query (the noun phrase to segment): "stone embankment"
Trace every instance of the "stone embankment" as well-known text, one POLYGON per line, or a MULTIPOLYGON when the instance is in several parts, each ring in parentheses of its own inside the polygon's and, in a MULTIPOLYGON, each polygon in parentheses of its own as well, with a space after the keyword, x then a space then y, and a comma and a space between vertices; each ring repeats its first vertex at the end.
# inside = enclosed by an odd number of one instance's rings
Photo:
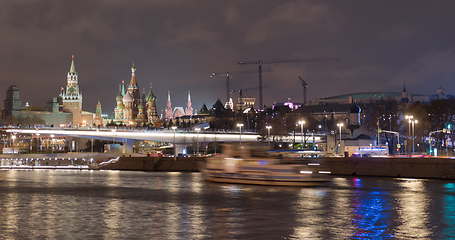
POLYGON ((195 172, 199 171, 199 165, 205 162, 205 158, 187 157, 183 158, 183 157, 174 158, 168 157, 120 157, 117 161, 113 161, 108 164, 101 164, 95 169, 106 170, 120 170, 143 171, 172 171, 191 172, 195 172))
MULTIPOLYGON (((455 179, 455 159, 441 158, 319 158, 315 159, 308 159, 304 162, 315 162, 320 163, 319 169, 329 170, 333 175, 356 176, 371 176, 392 177, 415 178, 428 178, 455 179)), ((116 161, 97 168, 99 169, 122 170, 151 171, 175 171, 192 172, 199 171, 199 166, 204 163, 205 158, 179 158, 147 157, 121 157, 116 161)))
POLYGON ((409 178, 430 178, 451 179, 455 179, 455 159, 443 158, 395 158, 392 157, 388 158, 325 158, 315 159, 316 162, 319 162, 321 167, 326 166, 332 174, 339 175, 362 176, 402 177, 409 178))

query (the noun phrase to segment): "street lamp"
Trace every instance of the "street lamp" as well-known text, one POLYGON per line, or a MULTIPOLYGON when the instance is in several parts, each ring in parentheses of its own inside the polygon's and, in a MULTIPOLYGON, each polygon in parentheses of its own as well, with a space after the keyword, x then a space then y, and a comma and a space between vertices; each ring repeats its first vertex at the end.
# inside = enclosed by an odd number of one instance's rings
POLYGON ((337 127, 339 128, 339 145, 341 148, 342 134, 342 128, 344 125, 344 123, 340 122, 341 123, 337 123, 337 127))
POLYGON ((267 137, 270 145, 271 139, 270 138, 270 134, 272 127, 271 125, 267 125, 266 127, 267 131, 267 137))
POLYGON ((193 129, 197 132, 197 136, 196 145, 197 149, 196 147, 197 151, 196 149, 196 154, 199 154, 199 142, 198 137, 199 139, 199 133, 201 130, 201 128, 197 128, 193 129))
MULTIPOLYGON (((411 120, 415 117, 412 115, 405 115, 405 118, 408 122, 408 136, 411 136, 412 135, 411 130, 411 120)), ((407 148, 406 150, 409 154, 408 144, 406 144, 406 148, 407 148)))
POLYGON ((11 137, 12 143, 11 142, 12 147, 14 147, 16 138, 17 138, 17 136, 13 134, 11 137))
POLYGON ((111 130, 112 134, 112 144, 114 144, 114 141, 116 129, 113 129, 111 130))
POLYGON ((51 136, 50 134, 51 140, 51 152, 53 155, 54 151, 54 139, 55 135, 53 133, 51 136))
POLYGON ((36 133, 37 138, 38 136, 38 141, 39 151, 42 151, 42 147, 40 133, 36 133))
POLYGON ((241 137, 242 133, 242 127, 244 127, 244 124, 242 123, 237 123, 237 125, 236 125, 239 129, 239 138, 240 146, 242 143, 241 137))
POLYGON ((174 153, 174 157, 176 160, 177 155, 175 142, 176 140, 176 132, 177 126, 172 126, 171 129, 172 129, 174 133, 173 137, 174 153))
POLYGON ((412 153, 416 152, 415 151, 415 124, 419 123, 418 122, 418 120, 412 118, 410 119, 409 120, 410 125, 411 123, 412 131, 412 153))
POLYGON ((305 120, 300 120, 296 123, 300 126, 301 130, 301 139, 302 151, 304 147, 304 139, 303 132, 304 134, 303 129, 303 128, 306 123, 305 120))

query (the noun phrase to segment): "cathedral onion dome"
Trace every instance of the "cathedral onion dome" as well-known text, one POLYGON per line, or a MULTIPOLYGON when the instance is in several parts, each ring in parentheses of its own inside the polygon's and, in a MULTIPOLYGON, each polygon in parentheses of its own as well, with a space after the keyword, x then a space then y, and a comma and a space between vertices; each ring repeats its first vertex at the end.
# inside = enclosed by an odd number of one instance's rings
POLYGON ((146 98, 147 103, 148 102, 155 101, 156 99, 156 97, 153 92, 151 88, 150 89, 150 90, 146 98))
POLYGON ((133 99, 130 93, 128 91, 123 98, 123 102, 129 102, 129 103, 133 102, 133 99))
POLYGON ((122 95, 121 97, 120 95, 116 97, 116 101, 119 102, 123 101, 122 100, 122 95))
POLYGON ((138 109, 143 109, 144 107, 142 103, 138 105, 138 109))

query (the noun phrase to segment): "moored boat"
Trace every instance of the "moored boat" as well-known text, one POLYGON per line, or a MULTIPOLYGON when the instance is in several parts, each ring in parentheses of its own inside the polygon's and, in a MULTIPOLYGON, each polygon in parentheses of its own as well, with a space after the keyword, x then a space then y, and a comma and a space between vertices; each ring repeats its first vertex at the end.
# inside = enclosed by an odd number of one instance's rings
POLYGON ((273 156, 268 153, 264 147, 256 146, 249 146, 229 145, 227 144, 223 146, 223 153, 214 156, 208 159, 202 170, 204 177, 207 181, 223 183, 253 184, 258 185, 293 186, 313 186, 322 184, 330 181, 330 171, 325 170, 318 164, 293 164, 288 162, 284 163, 280 156, 273 156))

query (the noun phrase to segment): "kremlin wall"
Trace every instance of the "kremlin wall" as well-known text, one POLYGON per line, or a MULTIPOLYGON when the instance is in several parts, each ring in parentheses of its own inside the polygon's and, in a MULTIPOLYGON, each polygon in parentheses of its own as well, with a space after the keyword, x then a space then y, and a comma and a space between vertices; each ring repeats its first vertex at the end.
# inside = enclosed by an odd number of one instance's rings
POLYGON ((193 116, 193 111, 190 94, 188 91, 188 100, 186 108, 176 106, 173 110, 169 91, 164 116, 160 117, 157 110, 156 103, 157 99, 151 87, 147 93, 141 93, 136 75, 136 68, 133 64, 131 68, 131 78, 128 84, 122 81, 119 87, 118 94, 115 99, 116 105, 113 111, 113 115, 103 114, 101 102, 96 105, 95 113, 83 110, 83 96, 80 90, 78 74, 73 54, 71 58, 70 67, 66 79, 66 86, 61 89, 59 95, 50 99, 45 108, 33 107, 27 102, 23 104, 19 88, 15 85, 10 86, 7 90, 2 113, 2 121, 6 124, 36 126, 59 127, 84 127, 114 125, 132 127, 162 127, 164 122, 171 122, 175 119, 181 117, 193 116))

